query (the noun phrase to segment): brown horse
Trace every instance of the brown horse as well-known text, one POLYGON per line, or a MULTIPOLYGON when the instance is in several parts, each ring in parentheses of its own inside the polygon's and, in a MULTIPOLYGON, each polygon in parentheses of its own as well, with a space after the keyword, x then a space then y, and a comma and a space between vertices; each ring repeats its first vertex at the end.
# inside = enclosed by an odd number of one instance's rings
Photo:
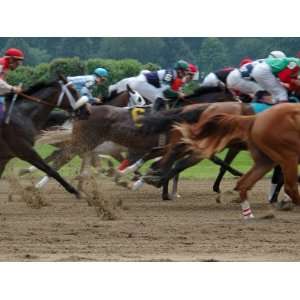
POLYGON ((280 165, 284 176, 284 187, 285 191, 296 205, 300 205, 300 196, 298 190, 298 166, 300 155, 300 109, 299 104, 285 104, 277 105, 262 113, 255 116, 239 116, 224 114, 214 115, 204 119, 198 125, 193 127, 187 124, 183 124, 177 127, 184 136, 184 140, 192 150, 197 152, 202 158, 207 158, 220 151, 229 145, 238 141, 246 142, 255 163, 250 170, 238 180, 235 190, 239 192, 240 199, 243 211, 243 216, 246 218, 253 217, 250 206, 247 200, 247 193, 254 185, 259 180, 276 165, 280 165))
MULTIPOLYGON (((143 125, 141 130, 150 133, 160 133, 173 126, 175 122, 179 123, 188 121, 191 126, 196 126, 202 119, 215 114, 224 113, 229 113, 239 115, 251 115, 254 113, 251 107, 247 104, 236 102, 221 102, 223 103, 203 104, 197 104, 186 107, 181 113, 173 115, 165 116, 151 116, 143 118, 141 121, 143 125)), ((194 165, 203 159, 196 154, 192 152, 185 144, 181 143, 182 135, 181 131, 176 129, 170 131, 169 143, 165 148, 163 158, 153 166, 144 178, 147 183, 157 186, 161 186, 168 180, 172 178, 185 169, 194 165)), ((236 176, 241 176, 241 173, 228 166, 226 160, 223 162, 216 157, 211 157, 211 161, 222 166, 221 172, 228 170, 236 176)), ((230 151, 237 153, 242 150, 246 150, 246 145, 240 143, 231 147, 230 151)))
MULTIPOLYGON (((57 170, 76 155, 83 155, 86 151, 91 151, 97 146, 105 141, 112 141, 116 143, 132 149, 137 158, 143 157, 145 153, 148 153, 150 149, 157 146, 159 141, 159 134, 141 134, 137 125, 133 119, 136 119, 140 114, 145 112, 144 108, 127 109, 116 107, 109 105, 92 106, 92 113, 88 120, 80 121, 76 121, 74 124, 71 142, 62 149, 58 150, 55 156, 56 160, 53 165, 57 170)), ((197 92, 197 96, 191 96, 186 104, 190 104, 190 101, 205 101, 204 90, 198 91, 197 92)), ((231 95, 231 99, 224 90, 218 90, 215 88, 209 91, 214 91, 220 94, 218 99, 224 101, 224 97, 234 100, 231 95)), ((158 151, 152 158, 160 156, 161 151, 158 151)), ((181 108, 172 112, 172 114, 179 112, 181 108)), ((207 98, 210 98, 210 94, 205 94, 207 98)), ((208 93, 208 89, 205 89, 205 92, 208 93)), ((169 115, 169 111, 164 113, 169 115)))

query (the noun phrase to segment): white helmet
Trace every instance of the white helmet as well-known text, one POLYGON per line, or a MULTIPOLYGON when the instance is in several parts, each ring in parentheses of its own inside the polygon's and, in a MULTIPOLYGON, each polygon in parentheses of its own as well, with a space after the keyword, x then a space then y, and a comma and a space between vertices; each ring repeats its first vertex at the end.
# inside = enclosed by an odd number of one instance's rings
POLYGON ((271 51, 269 55, 270 58, 282 58, 286 57, 286 54, 284 52, 277 50, 273 51, 271 51))

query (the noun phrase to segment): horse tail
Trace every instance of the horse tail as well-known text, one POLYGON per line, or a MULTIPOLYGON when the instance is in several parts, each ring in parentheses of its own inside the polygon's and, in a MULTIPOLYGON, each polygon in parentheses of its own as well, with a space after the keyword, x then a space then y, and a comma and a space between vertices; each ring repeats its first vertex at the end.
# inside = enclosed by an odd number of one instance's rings
POLYGON ((197 122, 201 115, 208 106, 210 104, 206 104, 194 109, 189 109, 186 111, 184 111, 184 108, 174 109, 167 111, 156 113, 149 116, 141 117, 140 122, 142 125, 140 129, 144 134, 157 134, 165 132, 171 129, 172 126, 176 123, 180 123, 184 122, 188 124, 192 124, 197 122))
POLYGON ((42 131, 44 132, 40 135, 39 136, 36 141, 36 144, 49 144, 54 145, 56 144, 70 142, 72 138, 72 128, 68 129, 64 129, 50 130, 42 131))
POLYGON ((231 143, 246 141, 255 119, 255 116, 245 116, 225 114, 219 114, 208 117, 195 126, 187 124, 179 124, 175 126, 175 129, 179 130, 183 136, 182 141, 187 144, 189 144, 192 150, 199 152, 203 158, 208 158, 217 152, 221 151, 231 143))

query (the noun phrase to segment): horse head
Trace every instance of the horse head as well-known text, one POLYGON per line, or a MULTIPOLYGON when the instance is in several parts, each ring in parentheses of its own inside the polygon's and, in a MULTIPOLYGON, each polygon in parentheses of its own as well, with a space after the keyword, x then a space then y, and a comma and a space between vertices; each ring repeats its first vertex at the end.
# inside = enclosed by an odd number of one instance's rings
POLYGON ((146 102, 144 98, 138 92, 134 90, 127 84, 126 87, 127 87, 127 91, 129 95, 128 107, 129 106, 142 106, 146 105, 146 102))

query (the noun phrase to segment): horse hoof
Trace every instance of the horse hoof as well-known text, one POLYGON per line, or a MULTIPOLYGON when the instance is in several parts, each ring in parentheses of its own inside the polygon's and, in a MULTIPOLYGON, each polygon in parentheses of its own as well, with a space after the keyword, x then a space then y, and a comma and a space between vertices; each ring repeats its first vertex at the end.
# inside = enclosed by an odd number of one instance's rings
POLYGON ((243 216, 244 220, 247 220, 245 221, 250 220, 254 219, 254 216, 251 212, 251 214, 247 216, 243 216))
POLYGON ((213 191, 216 193, 220 194, 221 191, 219 187, 217 186, 213 186, 213 191))
POLYGON ((162 198, 163 201, 170 201, 174 199, 170 196, 168 195, 163 195, 162 198))
POLYGON ((221 202, 221 195, 219 194, 217 195, 215 200, 217 201, 215 202, 220 204, 221 202))
POLYGON ((80 199, 82 196, 81 192, 79 192, 79 191, 75 189, 71 189, 70 191, 69 189, 69 192, 75 195, 76 199, 80 199))
POLYGON ((291 202, 293 201, 279 201, 276 205, 276 207, 275 208, 280 211, 289 211, 293 210, 294 206, 295 205, 291 202))

